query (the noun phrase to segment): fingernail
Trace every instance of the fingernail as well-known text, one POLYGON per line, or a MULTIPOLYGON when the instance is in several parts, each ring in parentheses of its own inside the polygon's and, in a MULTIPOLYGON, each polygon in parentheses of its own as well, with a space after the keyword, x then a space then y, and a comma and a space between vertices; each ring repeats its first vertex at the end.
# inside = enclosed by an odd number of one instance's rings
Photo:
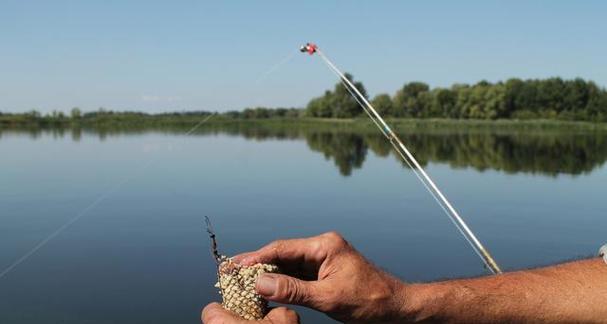
POLYGON ((258 294, 265 296, 273 296, 277 288, 277 281, 275 277, 269 274, 263 274, 257 279, 256 286, 256 290, 258 294))
POLYGON ((247 258, 246 257, 245 255, 239 254, 241 255, 237 255, 232 257, 232 261, 238 264, 242 263, 243 259, 247 258))

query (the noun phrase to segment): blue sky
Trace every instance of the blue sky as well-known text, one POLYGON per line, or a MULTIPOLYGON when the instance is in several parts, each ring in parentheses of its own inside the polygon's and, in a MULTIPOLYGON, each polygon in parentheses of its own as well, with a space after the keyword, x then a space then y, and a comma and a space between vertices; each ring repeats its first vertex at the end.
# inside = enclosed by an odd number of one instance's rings
POLYGON ((447 86, 455 82, 497 81, 511 77, 536 78, 555 76, 590 78, 603 87, 607 85, 607 40, 607 2, 603 1, 243 1, 26 1, 0 0, 0 111, 24 111, 34 108, 44 111, 56 109, 66 111, 75 106, 89 111, 101 107, 119 110, 129 109, 153 112, 173 110, 227 110, 259 105, 272 106, 301 106, 337 82, 318 59, 295 54, 297 47, 307 41, 317 42, 339 67, 363 81, 371 95, 383 92, 393 93, 406 81, 419 80, 434 86, 447 86), (291 60, 257 82, 267 70, 290 55, 291 60))

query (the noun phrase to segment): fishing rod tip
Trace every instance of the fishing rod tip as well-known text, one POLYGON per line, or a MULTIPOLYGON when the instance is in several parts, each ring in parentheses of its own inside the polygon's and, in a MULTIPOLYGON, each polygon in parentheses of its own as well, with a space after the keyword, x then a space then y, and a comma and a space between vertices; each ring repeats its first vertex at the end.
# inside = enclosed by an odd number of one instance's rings
POLYGON ((307 42, 309 43, 304 44, 306 45, 302 45, 299 50, 301 51, 299 52, 306 53, 306 51, 309 55, 313 55, 317 51, 318 47, 316 44, 307 42))

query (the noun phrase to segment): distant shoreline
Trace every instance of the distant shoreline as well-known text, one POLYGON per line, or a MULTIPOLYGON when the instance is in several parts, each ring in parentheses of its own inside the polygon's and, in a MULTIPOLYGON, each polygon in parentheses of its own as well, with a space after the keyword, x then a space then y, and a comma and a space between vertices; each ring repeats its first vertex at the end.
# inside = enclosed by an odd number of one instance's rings
MULTIPOLYGON (((451 130, 466 131, 474 130, 481 131, 502 131, 506 130, 517 131, 527 130, 588 131, 607 131, 607 122, 571 121, 544 119, 497 119, 493 120, 475 119, 421 118, 387 118, 386 122, 398 131, 416 130, 429 131, 451 130)), ((182 115, 169 117, 153 115, 147 115, 113 118, 84 118, 80 119, 66 118, 59 120, 48 120, 43 117, 39 119, 23 119, 13 120, 0 115, 0 130, 21 129, 54 129, 61 128, 66 129, 73 128, 96 129, 151 129, 178 128, 196 124, 202 119, 208 117, 211 113, 196 115, 182 115)), ((315 118, 309 117, 281 118, 277 117, 269 118, 234 119, 221 114, 213 114, 214 116, 205 123, 206 127, 212 126, 219 127, 223 125, 279 128, 284 127, 306 127, 333 130, 342 130, 361 131, 376 130, 375 125, 371 123, 369 119, 360 117, 356 118, 315 118)))

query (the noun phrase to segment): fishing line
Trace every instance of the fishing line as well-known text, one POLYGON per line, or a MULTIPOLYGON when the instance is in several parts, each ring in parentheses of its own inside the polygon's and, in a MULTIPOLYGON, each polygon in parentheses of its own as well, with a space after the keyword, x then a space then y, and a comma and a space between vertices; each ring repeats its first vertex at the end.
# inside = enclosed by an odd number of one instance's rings
POLYGON ((310 54, 317 53, 328 67, 332 71, 337 75, 346 88, 375 124, 387 138, 394 148, 413 171, 416 176, 428 191, 473 249, 475 253, 479 256, 487 268, 494 274, 500 274, 501 270, 490 254, 477 238, 440 190, 402 142, 368 101, 360 92, 330 60, 314 44, 308 44, 299 50, 310 54))
MULTIPOLYGON (((137 168, 138 172, 134 173, 117 183, 97 198, 78 213, 41 241, 26 253, 19 258, 1 272, 0 273, 0 279, 1 279, 22 263, 28 259, 52 240, 89 212, 114 193, 125 184, 134 179, 146 170, 155 160, 152 158, 137 168)), ((211 114, 199 122, 187 132, 185 134, 186 136, 192 134, 195 130, 215 115, 211 114)))
POLYGON ((292 60, 293 58, 297 53, 298 52, 294 51, 290 53, 290 54, 283 58, 272 66, 267 70, 259 75, 257 79, 253 82, 257 85, 261 83, 264 80, 271 74, 277 70, 285 64, 292 60))
POLYGON ((258 92, 261 90, 259 87, 261 83, 265 81, 268 77, 293 59, 297 53, 296 51, 292 51, 286 56, 282 58, 271 66, 266 70, 258 74, 258 77, 254 80, 252 84, 255 87, 247 87, 247 94, 252 97, 252 107, 258 107, 262 106, 261 97, 258 92), (250 94, 248 91, 252 91, 250 94))

